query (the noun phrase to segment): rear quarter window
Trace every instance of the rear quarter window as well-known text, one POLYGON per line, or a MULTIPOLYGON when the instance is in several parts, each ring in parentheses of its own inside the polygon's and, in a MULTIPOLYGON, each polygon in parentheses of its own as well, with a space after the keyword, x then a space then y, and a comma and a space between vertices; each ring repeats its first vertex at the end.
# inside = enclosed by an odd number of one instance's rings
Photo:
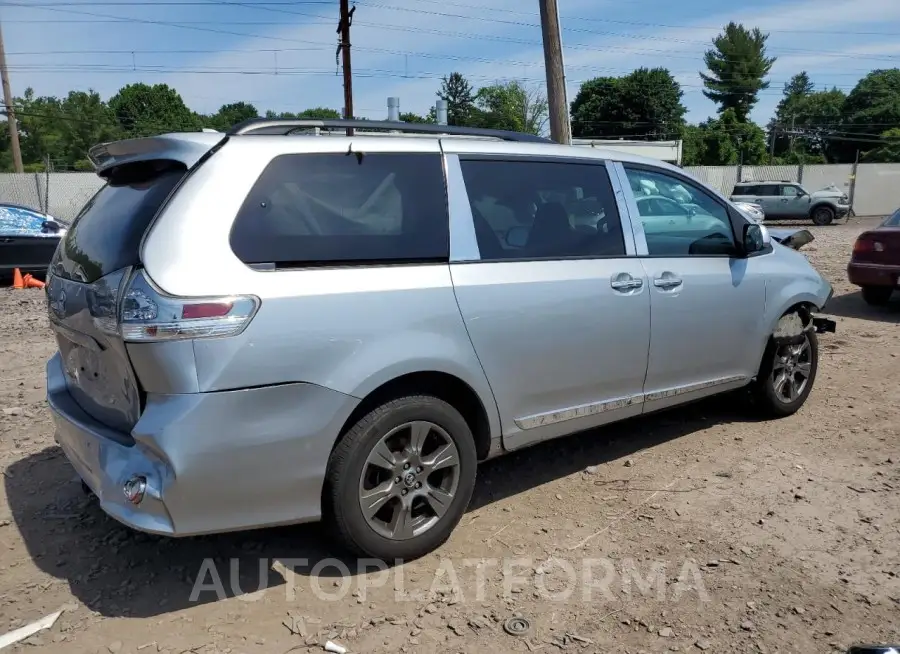
POLYGON ((76 217, 56 253, 51 268, 53 274, 73 280, 90 283, 116 270, 140 263, 139 249, 141 240, 150 223, 174 188, 185 175, 186 169, 183 165, 169 162, 144 162, 124 167, 115 173, 103 187, 89 200, 76 217))
POLYGON ((327 153, 282 155, 272 160, 249 193, 235 220, 230 237, 231 247, 240 260, 247 264, 273 264, 277 267, 371 263, 390 263, 447 261, 449 257, 449 220, 441 159, 437 154, 376 153, 359 156, 327 153))

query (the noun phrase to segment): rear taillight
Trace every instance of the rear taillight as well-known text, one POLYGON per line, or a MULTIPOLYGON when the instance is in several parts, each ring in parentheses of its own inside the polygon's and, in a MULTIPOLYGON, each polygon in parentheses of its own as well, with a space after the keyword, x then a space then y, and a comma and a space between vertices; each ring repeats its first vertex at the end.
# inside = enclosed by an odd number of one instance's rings
POLYGON ((873 237, 863 235, 858 238, 854 244, 853 251, 853 256, 858 255, 884 251, 884 244, 873 237))
POLYGON ((220 298, 185 299, 166 296, 150 283, 142 270, 133 276, 122 298, 119 314, 118 330, 125 342, 150 342, 187 339, 234 336, 242 332, 253 318, 259 305, 259 300, 251 296, 240 296, 220 298))

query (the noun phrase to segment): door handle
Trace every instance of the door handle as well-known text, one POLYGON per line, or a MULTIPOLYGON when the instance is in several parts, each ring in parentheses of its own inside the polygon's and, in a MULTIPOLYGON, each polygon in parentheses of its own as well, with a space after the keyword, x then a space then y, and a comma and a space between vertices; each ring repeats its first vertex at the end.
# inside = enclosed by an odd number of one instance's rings
POLYGON ((661 277, 654 279, 653 283, 657 288, 666 289, 670 289, 675 288, 679 286, 683 283, 681 279, 673 276, 674 277, 661 277))
POLYGON ((782 204, 783 203, 787 203, 788 201, 788 200, 786 197, 785 199, 781 199, 782 204))
POLYGON ((614 278, 610 283, 611 287, 616 290, 621 291, 633 290, 640 289, 643 285, 643 280, 639 278, 628 278, 624 279, 614 278))

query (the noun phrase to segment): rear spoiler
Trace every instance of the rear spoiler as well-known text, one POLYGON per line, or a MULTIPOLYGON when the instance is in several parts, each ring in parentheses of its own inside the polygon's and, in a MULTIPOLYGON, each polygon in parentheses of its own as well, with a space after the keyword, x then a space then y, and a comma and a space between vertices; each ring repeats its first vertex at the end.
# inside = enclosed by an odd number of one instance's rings
POLYGON ((189 169, 211 150, 228 138, 222 134, 210 132, 189 132, 168 134, 153 137, 129 139, 95 145, 89 150, 88 156, 98 175, 106 180, 115 168, 132 163, 157 160, 177 161, 189 169))
POLYGON ((812 242, 815 237, 809 230, 803 229, 767 229, 771 239, 793 249, 798 250, 812 242))

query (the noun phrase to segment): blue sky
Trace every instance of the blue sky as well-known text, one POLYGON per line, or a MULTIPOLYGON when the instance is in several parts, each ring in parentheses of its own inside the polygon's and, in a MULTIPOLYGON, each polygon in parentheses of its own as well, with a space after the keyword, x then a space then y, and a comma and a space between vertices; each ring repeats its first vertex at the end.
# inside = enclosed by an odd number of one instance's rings
MULTIPOLYGON (((208 113, 229 102, 248 101, 261 110, 295 111, 314 106, 341 107, 342 89, 335 58, 338 0, 287 0, 228 2, 221 0, 2 0, 0 9, 13 93, 19 95, 30 85, 38 95, 63 95, 69 90, 95 89, 106 99, 127 82, 168 83, 177 89, 191 108, 208 113)), ((770 32, 769 51, 779 58, 752 117, 765 124, 791 75, 805 68, 819 88, 836 86, 847 91, 870 69, 900 66, 900 0, 762 0, 738 4, 712 0, 559 0, 570 102, 582 81, 598 75, 621 75, 641 66, 669 68, 682 85, 691 122, 715 114, 715 106, 701 94, 702 52, 730 19, 770 32)), ((402 111, 426 112, 433 104, 441 76, 456 70, 466 75, 475 86, 513 78, 537 85, 545 83, 536 0, 358 0, 353 29, 354 92, 356 113, 371 118, 385 118, 387 96, 399 96, 402 111)))

